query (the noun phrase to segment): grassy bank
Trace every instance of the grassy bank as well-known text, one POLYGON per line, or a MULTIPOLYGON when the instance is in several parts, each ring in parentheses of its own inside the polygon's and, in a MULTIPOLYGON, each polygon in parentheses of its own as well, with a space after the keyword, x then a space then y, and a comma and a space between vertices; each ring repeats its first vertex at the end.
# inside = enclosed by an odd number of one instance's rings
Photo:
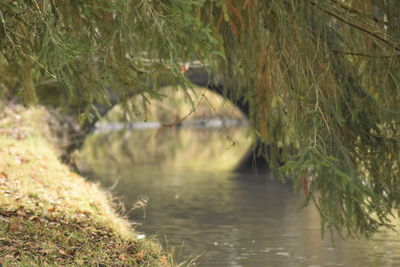
POLYGON ((117 214, 110 195, 94 184, 87 181, 59 162, 54 134, 51 128, 57 124, 43 108, 27 109, 16 107, 8 107, 0 113, 0 262, 5 266, 51 266, 74 265, 105 266, 129 266, 133 265, 150 266, 169 266, 168 260, 158 243, 150 240, 135 240, 135 235, 128 222, 117 214))

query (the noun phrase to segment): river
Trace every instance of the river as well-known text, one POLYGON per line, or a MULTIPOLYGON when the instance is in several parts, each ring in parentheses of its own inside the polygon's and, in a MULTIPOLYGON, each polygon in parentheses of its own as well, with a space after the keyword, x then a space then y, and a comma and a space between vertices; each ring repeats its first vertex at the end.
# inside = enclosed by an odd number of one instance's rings
POLYGON ((105 187, 110 189, 125 205, 128 217, 134 222, 140 237, 156 236, 175 257, 176 262, 188 261, 193 266, 322 266, 400 266, 400 241, 398 235, 388 232, 377 235, 371 240, 343 240, 336 235, 321 237, 318 213, 312 205, 303 209, 304 197, 302 192, 294 192, 289 182, 285 184, 265 174, 239 173, 232 171, 249 146, 236 132, 231 130, 227 139, 227 133, 216 130, 183 129, 167 131, 161 134, 155 130, 118 132, 118 134, 96 134, 84 149, 81 166, 105 187), (148 202, 145 208, 138 208, 138 203, 148 202))

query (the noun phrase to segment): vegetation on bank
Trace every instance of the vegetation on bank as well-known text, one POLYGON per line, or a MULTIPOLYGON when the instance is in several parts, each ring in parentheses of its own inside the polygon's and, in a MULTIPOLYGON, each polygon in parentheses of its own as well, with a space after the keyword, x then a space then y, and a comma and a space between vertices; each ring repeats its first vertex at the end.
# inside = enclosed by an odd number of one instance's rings
POLYGON ((127 220, 118 215, 110 195, 94 184, 74 173, 66 166, 60 163, 55 145, 56 138, 53 132, 58 125, 44 108, 25 109, 20 107, 8 107, 1 114, 0 123, 0 262, 5 266, 51 266, 74 265, 107 266, 129 266, 133 265, 150 266, 170 266, 170 260, 164 255, 161 247, 157 242, 150 240, 135 240, 135 234, 127 220))

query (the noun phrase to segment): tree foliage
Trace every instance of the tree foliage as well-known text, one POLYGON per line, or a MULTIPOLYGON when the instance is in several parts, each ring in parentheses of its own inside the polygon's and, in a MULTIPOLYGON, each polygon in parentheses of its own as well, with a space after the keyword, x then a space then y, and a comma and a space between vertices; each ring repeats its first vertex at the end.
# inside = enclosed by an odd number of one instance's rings
POLYGON ((12 1, 2 0, 0 17, 2 24, 0 28, 1 51, 8 68, 13 69, 17 74, 16 83, 8 87, 17 89, 25 103, 37 102, 36 90, 55 80, 62 84, 64 92, 63 96, 69 99, 69 105, 74 104, 84 111, 92 112, 94 102, 108 103, 110 87, 122 102, 127 93, 133 94, 151 90, 147 83, 150 78, 154 84, 161 79, 180 76, 179 65, 181 60, 189 61, 203 56, 204 51, 209 51, 213 43, 209 30, 191 13, 197 6, 196 1, 173 1, 167 4, 157 1, 112 1, 104 0, 80 1, 76 0, 68 1, 12 1))
POLYGON ((231 90, 230 98, 244 97, 251 107, 251 120, 255 135, 265 144, 275 144, 265 153, 270 163, 286 162, 280 169, 284 174, 290 173, 299 186, 303 185, 308 196, 317 206, 321 214, 323 230, 336 229, 342 233, 371 235, 381 226, 390 226, 390 217, 400 209, 400 130, 399 125, 400 99, 400 6, 397 0, 276 0, 267 1, 245 0, 124 0, 104 1, 0 0, 0 36, 1 70, 8 78, 0 82, 4 95, 19 93, 28 104, 35 101, 35 94, 46 82, 55 80, 62 83, 69 104, 77 105, 84 111, 91 112, 93 102, 108 103, 110 87, 123 103, 127 94, 149 92, 152 97, 159 97, 156 86, 147 86, 167 78, 185 80, 178 68, 183 61, 200 60, 222 79, 231 90))

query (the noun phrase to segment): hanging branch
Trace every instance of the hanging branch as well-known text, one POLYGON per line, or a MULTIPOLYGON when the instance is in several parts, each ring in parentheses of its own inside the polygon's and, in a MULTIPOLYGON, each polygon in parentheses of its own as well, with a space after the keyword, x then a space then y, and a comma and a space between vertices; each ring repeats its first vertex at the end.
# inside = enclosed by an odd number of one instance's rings
MULTIPOLYGON (((351 13, 366 17, 368 14, 362 13, 359 11, 344 4, 343 3, 336 0, 332 0, 330 1, 337 5, 341 8, 345 10, 350 13, 351 13)), ((377 18, 372 16, 372 20, 377 23, 383 24, 387 26, 389 25, 389 23, 385 21, 380 20, 377 18)))
POLYGON ((384 36, 368 29, 360 25, 353 22, 347 20, 341 16, 330 10, 319 5, 316 1, 312 0, 308 0, 309 3, 315 6, 319 9, 330 15, 335 18, 349 26, 359 30, 376 39, 381 41, 386 44, 394 48, 395 50, 400 52, 400 44, 396 41, 391 39, 385 34, 383 34, 384 36))

